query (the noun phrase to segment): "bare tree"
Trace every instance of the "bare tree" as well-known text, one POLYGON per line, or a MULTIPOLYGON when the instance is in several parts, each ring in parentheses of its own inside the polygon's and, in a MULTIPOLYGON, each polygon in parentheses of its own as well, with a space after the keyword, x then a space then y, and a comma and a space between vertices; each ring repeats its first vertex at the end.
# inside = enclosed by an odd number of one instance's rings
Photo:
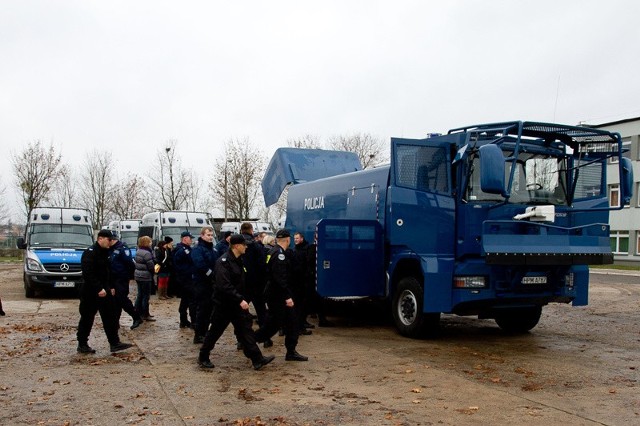
POLYGON ((226 143, 224 156, 216 160, 216 166, 212 180, 209 185, 215 202, 219 203, 224 209, 225 218, 232 217, 245 219, 250 217, 259 199, 260 184, 264 171, 265 159, 258 149, 250 144, 248 138, 241 139, 231 139, 226 143))
POLYGON ((74 178, 71 169, 66 165, 61 165, 60 176, 57 183, 47 198, 47 201, 52 205, 62 207, 76 207, 79 201, 78 199, 77 182, 74 178))
POLYGON ((22 199, 24 212, 27 218, 33 208, 37 207, 50 194, 51 188, 55 186, 61 176, 62 170, 62 156, 57 151, 51 143, 48 148, 44 147, 40 139, 28 144, 26 148, 20 153, 11 155, 11 160, 16 184, 22 199))
POLYGON ((0 177, 0 223, 3 223, 9 219, 9 211, 7 207, 8 205, 5 198, 6 196, 6 187, 4 183, 0 177))
POLYGON ((206 202, 203 198, 201 192, 204 185, 201 178, 193 169, 190 173, 188 181, 188 188, 186 200, 186 206, 187 210, 194 211, 203 211, 207 210, 206 206, 206 202))
POLYGON ((81 174, 81 192, 83 200, 83 204, 90 210, 92 217, 95 229, 100 229, 101 225, 105 224, 108 216, 112 213, 111 207, 114 189, 112 182, 112 169, 110 166, 111 153, 94 151, 86 156, 83 168, 81 174))
POLYGON ((113 199, 112 210, 115 218, 120 220, 132 218, 141 218, 145 211, 145 204, 146 184, 140 176, 134 174, 129 176, 120 184, 115 187, 113 191, 113 199))
POLYGON ((357 154, 364 169, 372 167, 388 160, 388 153, 386 148, 382 139, 374 136, 368 133, 356 133, 354 134, 345 136, 343 135, 333 137, 329 139, 329 145, 332 149, 353 152, 357 154))
POLYGON ((322 149, 322 145, 321 145, 319 137, 314 135, 308 134, 303 135, 303 136, 295 138, 291 138, 286 140, 287 146, 295 148, 303 148, 322 149))
POLYGON ((153 170, 150 175, 151 184, 149 185, 151 206, 154 210, 181 210, 186 206, 189 195, 190 181, 190 174, 182 168, 181 161, 176 149, 177 140, 169 140, 164 148, 160 149, 157 154, 157 162, 153 170))

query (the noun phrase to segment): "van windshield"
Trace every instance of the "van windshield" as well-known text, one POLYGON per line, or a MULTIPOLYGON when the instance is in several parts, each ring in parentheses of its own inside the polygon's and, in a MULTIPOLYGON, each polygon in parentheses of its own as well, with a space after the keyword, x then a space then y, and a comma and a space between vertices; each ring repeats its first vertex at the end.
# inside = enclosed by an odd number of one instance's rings
POLYGON ((200 234, 202 227, 170 227, 162 226, 162 238, 169 236, 173 239, 174 243, 175 244, 181 240, 181 233, 186 230, 190 232, 194 236, 193 240, 196 241, 200 234))
POLYGON ((48 247, 81 248, 85 248, 93 244, 92 231, 91 227, 84 225, 44 224, 34 224, 30 226, 29 239, 29 244, 33 247, 48 247))
POLYGON ((134 247, 137 245, 138 235, 138 231, 122 231, 120 237, 121 241, 125 244, 130 247, 134 247))

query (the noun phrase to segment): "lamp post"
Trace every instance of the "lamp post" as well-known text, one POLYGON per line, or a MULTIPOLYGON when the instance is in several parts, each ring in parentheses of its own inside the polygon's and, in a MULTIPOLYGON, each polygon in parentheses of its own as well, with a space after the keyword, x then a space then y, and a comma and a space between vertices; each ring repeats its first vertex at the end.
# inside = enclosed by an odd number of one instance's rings
POLYGON ((224 175, 224 220, 226 223, 227 219, 227 199, 228 195, 227 180, 227 163, 225 160, 224 175))

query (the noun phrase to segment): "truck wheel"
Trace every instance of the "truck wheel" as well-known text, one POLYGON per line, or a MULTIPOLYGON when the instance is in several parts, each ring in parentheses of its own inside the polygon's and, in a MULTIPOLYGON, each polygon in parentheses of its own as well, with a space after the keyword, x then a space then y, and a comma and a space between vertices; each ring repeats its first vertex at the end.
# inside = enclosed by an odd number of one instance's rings
POLYGON ((23 274, 24 287, 25 293, 25 297, 27 298, 31 298, 35 297, 35 291, 31 285, 31 281, 26 274, 23 274))
POLYGON ((440 313, 429 313, 425 314, 423 311, 423 290, 417 279, 413 277, 405 277, 398 283, 392 304, 392 312, 395 325, 401 335, 409 337, 416 338, 436 335, 439 327, 440 313))
POLYGON ((527 308, 510 309, 500 313, 496 316, 495 320, 499 327, 506 332, 511 333, 524 333, 529 331, 535 327, 539 321, 541 314, 542 307, 538 306, 539 307, 527 308))

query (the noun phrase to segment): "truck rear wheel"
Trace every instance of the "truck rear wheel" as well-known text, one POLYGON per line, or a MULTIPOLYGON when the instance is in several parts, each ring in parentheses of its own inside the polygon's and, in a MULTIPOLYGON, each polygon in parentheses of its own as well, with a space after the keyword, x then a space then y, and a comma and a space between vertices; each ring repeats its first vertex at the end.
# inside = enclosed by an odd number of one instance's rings
POLYGON ((35 297, 35 291, 32 286, 30 278, 25 274, 23 274, 24 287, 25 293, 25 297, 27 298, 31 298, 35 297))
POLYGON ((538 306, 539 307, 525 308, 519 308, 509 309, 496 315, 495 321, 501 329, 509 333, 524 333, 529 331, 535 327, 539 321, 541 314, 542 307, 538 306))
POLYGON ((423 313, 423 302, 424 292, 420 284, 416 278, 412 277, 405 277, 400 280, 395 292, 392 304, 392 312, 395 325, 401 335, 409 337, 416 338, 436 335, 438 330, 440 318, 440 313, 423 313))

